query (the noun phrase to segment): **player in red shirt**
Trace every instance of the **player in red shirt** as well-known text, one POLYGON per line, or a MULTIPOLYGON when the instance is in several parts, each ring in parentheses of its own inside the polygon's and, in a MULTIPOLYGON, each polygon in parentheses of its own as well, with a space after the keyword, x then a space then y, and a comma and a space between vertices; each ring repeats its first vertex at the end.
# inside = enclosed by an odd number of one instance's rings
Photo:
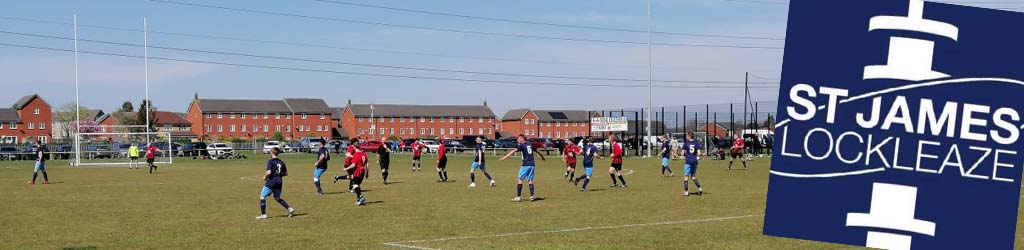
POLYGON ((368 162, 368 158, 361 148, 356 147, 353 155, 353 159, 350 164, 346 166, 345 170, 351 173, 352 190, 357 196, 356 206, 361 206, 365 205, 365 198, 362 193, 361 185, 367 173, 366 163, 368 162))
POLYGON ((151 175, 155 169, 156 171, 157 167, 154 163, 155 161, 155 154, 158 152, 163 152, 156 147, 156 146, 151 143, 148 143, 146 148, 145 151, 145 155, 147 163, 149 167, 149 172, 151 175))
MULTIPOLYGON (((343 179, 349 179, 353 175, 352 171, 347 170, 347 167, 352 164, 353 159, 358 148, 359 143, 360 139, 358 138, 350 138, 350 143, 346 151, 346 157, 344 163, 345 168, 346 166, 346 176, 339 175, 334 177, 334 183, 338 183, 336 182, 343 179)), ((348 192, 353 192, 352 187, 352 183, 350 179, 348 192)))
POLYGON ((420 171, 421 169, 421 160, 420 162, 422 151, 424 147, 424 145, 420 142, 422 141, 417 140, 417 141, 413 143, 412 148, 413 153, 412 168, 413 171, 420 171))
POLYGON ((747 168, 746 159, 742 156, 744 156, 744 151, 745 143, 743 139, 738 135, 734 135, 734 140, 731 149, 731 158, 727 170, 730 170, 734 160, 738 157, 741 161, 745 169, 749 169, 747 168))
POLYGON ((620 172, 622 168, 623 162, 622 158, 624 153, 623 150, 622 145, 618 143, 618 139, 615 135, 611 135, 609 139, 612 147, 612 151, 611 155, 612 161, 611 166, 609 169, 610 176, 613 182, 610 187, 617 187, 616 176, 622 183, 622 187, 624 188, 628 187, 623 177, 620 172))
POLYGON ((566 164, 566 171, 564 177, 568 178, 569 182, 573 182, 575 175, 575 171, 577 164, 577 154, 581 153, 581 149, 574 144, 571 140, 567 140, 567 144, 563 150, 563 160, 566 164))
POLYGON ((448 177, 446 171, 446 167, 447 161, 445 141, 447 140, 446 136, 442 136, 440 140, 440 144, 438 149, 437 170, 439 177, 438 182, 448 182, 448 177))

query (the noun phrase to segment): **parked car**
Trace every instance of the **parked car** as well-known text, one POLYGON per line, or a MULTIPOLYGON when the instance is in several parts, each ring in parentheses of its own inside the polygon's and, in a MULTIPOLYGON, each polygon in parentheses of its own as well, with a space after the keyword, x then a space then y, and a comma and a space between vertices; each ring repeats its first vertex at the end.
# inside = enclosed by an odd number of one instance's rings
POLYGON ((359 146, 363 151, 367 152, 376 153, 380 148, 384 144, 380 141, 373 140, 369 141, 365 141, 360 145, 359 146))
POLYGON ((115 149, 118 153, 116 154, 118 158, 127 158, 128 156, 129 150, 132 144, 128 143, 120 143, 115 145, 115 149))
POLYGON ((434 153, 438 152, 440 145, 438 142, 431 140, 423 140, 421 141, 424 146, 425 150, 425 152, 430 153, 434 153))
POLYGON ((158 148, 158 149, 162 151, 163 152, 158 152, 159 156, 164 156, 169 153, 173 153, 176 155, 181 155, 181 145, 177 143, 170 143, 163 141, 161 142, 155 142, 152 144, 158 148))
POLYGON ((286 146, 288 146, 283 144, 279 141, 267 141, 264 145, 262 151, 265 154, 269 154, 272 149, 276 148, 280 151, 278 152, 283 152, 283 148, 282 145, 286 146))
POLYGON ((201 141, 199 142, 192 143, 192 148, 189 155, 190 155, 194 158, 198 158, 209 157, 209 153, 207 149, 208 145, 204 142, 201 141))
POLYGON ((109 145, 103 144, 91 144, 88 148, 85 154, 85 158, 92 159, 97 159, 104 158, 108 159, 112 158, 114 153, 109 145))
POLYGON ((518 143, 516 138, 502 138, 504 139, 495 140, 493 143, 495 148, 516 148, 518 143))
POLYGON ((453 139, 448 139, 444 140, 444 143, 448 152, 464 152, 466 148, 462 143, 453 139))
POLYGON ((552 148, 554 147, 554 143, 551 139, 543 138, 529 138, 528 141, 534 149, 547 149, 552 148))
POLYGON ((207 146, 206 150, 212 159, 221 159, 229 156, 234 155, 233 148, 224 143, 212 143, 207 146))
POLYGON ((0 160, 18 160, 21 158, 19 152, 19 150, 15 147, 8 147, 4 146, 6 147, 0 147, 0 160))
POLYGON ((469 148, 475 148, 476 144, 476 139, 479 137, 484 137, 486 141, 486 137, 479 135, 466 135, 462 137, 463 138, 459 141, 464 147, 469 148))
POLYGON ((606 138, 593 138, 593 145, 599 150, 607 149, 610 148, 610 143, 608 139, 606 138))
POLYGON ((321 146, 319 142, 320 138, 318 137, 304 137, 298 141, 300 146, 296 148, 299 152, 303 152, 312 153, 316 152, 321 146))
POLYGON ((415 144, 418 139, 403 139, 402 142, 403 143, 405 147, 400 149, 402 151, 407 151, 411 152, 412 150, 412 145, 415 144))
POLYGON ((54 158, 57 159, 70 159, 74 154, 74 148, 70 145, 63 145, 55 148, 53 152, 54 154, 54 158))

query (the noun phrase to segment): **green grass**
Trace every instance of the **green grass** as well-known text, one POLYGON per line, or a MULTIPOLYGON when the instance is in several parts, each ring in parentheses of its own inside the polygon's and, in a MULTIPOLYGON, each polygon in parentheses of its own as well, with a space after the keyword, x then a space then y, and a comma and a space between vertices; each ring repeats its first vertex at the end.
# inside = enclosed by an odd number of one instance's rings
MULTIPOLYGON (((726 161, 702 161, 700 178, 708 194, 702 197, 681 197, 681 177, 661 178, 658 159, 627 158, 625 168, 635 172, 627 177, 629 189, 608 188, 607 160, 598 162, 590 192, 582 193, 562 179, 563 169, 557 158, 539 163, 536 190, 543 201, 512 203, 519 158, 501 162, 489 156, 489 169, 499 182, 496 188, 487 187, 484 176, 478 173, 478 188, 467 188, 470 157, 451 157, 448 174, 455 183, 437 183, 432 161, 424 163, 424 172, 410 172, 408 155, 398 155, 393 161, 392 185, 383 186, 376 165, 366 186, 369 206, 354 207, 354 195, 345 192, 343 184, 323 183, 328 196, 316 196, 311 181, 313 155, 285 155, 291 176, 286 177, 283 198, 298 209, 299 217, 283 218, 286 213, 276 202, 268 201, 269 220, 257 221, 260 183, 266 157, 258 155, 248 160, 202 161, 178 158, 173 165, 161 166, 158 174, 147 174, 145 169, 129 170, 124 167, 68 167, 65 161, 48 162, 52 185, 25 185, 31 173, 31 162, 0 162, 0 189, 4 190, 6 201, 0 203, 1 249, 405 249, 381 243, 398 242, 403 245, 437 249, 849 249, 853 247, 761 236, 768 172, 767 158, 753 160, 750 171, 724 171, 726 161), (594 229, 562 232, 549 231, 594 227, 594 229), (466 237, 439 241, 406 242, 410 241, 466 237), (702 220, 746 216, 727 220, 702 220), (495 237, 500 234, 536 232, 495 237)), ((328 175, 339 174, 341 159, 336 156, 328 175)), ((681 161, 672 161, 679 174, 681 161)))

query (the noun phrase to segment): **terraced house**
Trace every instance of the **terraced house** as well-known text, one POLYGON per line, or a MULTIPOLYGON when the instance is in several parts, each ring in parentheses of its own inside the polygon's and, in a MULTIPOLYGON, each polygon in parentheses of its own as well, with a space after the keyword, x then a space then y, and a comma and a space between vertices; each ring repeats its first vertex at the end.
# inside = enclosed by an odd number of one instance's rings
POLYGON ((497 118, 485 102, 481 105, 411 105, 377 104, 372 105, 368 104, 353 104, 349 103, 342 114, 341 125, 346 136, 378 139, 382 137, 421 138, 437 138, 443 136, 454 139, 460 139, 464 136, 483 136, 487 138, 495 138, 497 118))
POLYGON ((199 99, 198 94, 190 104, 187 114, 187 118, 192 124, 192 132, 201 139, 225 139, 230 138, 253 139, 272 139, 276 133, 280 133, 285 139, 296 140, 305 137, 321 137, 330 138, 332 126, 331 110, 323 99, 286 98, 279 100, 239 100, 217 99, 199 99))
POLYGON ((558 139, 566 139, 576 137, 584 137, 590 135, 591 131, 590 122, 590 118, 596 117, 600 117, 601 113, 590 112, 583 110, 545 110, 523 109, 514 109, 509 111, 502 117, 501 126, 501 132, 503 137, 509 137, 521 134, 531 137, 558 139))
POLYGON ((37 140, 45 144, 49 143, 52 138, 52 119, 52 113, 51 106, 39 96, 34 94, 23 97, 16 102, 9 108, 0 108, 0 143, 8 144, 29 142, 33 140, 37 140))

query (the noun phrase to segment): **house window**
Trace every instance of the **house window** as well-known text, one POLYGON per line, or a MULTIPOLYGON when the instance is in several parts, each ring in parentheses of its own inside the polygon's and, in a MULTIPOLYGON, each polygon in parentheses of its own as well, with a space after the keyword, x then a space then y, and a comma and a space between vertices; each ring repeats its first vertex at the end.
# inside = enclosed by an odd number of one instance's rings
POLYGON ((478 134, 482 135, 484 134, 484 130, 483 128, 479 128, 479 132, 478 134))
POLYGON ((415 130, 413 128, 409 128, 408 131, 409 131, 408 133, 409 135, 413 135, 415 134, 415 130))
POLYGON ((456 134, 454 132, 454 128, 449 128, 449 134, 456 134))
POLYGON ((241 115, 240 113, 240 119, 246 119, 246 114, 242 113, 241 115))
POLYGON ((556 132, 556 137, 554 138, 561 138, 561 132, 556 132))
POLYGON ((230 125, 230 132, 236 132, 236 125, 230 125))
POLYGON ((208 132, 212 132, 212 126, 210 125, 205 125, 205 131, 208 132))
POLYGON ((364 129, 362 128, 359 129, 359 133, 360 135, 364 134, 364 129))
POLYGON ((31 122, 28 122, 27 125, 29 130, 33 130, 35 126, 34 127, 35 123, 31 122))
POLYGON ((454 117, 449 117, 449 122, 454 122, 454 117))
POLYGON ((247 126, 243 125, 241 126, 240 127, 241 132, 247 132, 247 126))
POLYGON ((263 113, 263 119, 265 120, 269 119, 269 115, 267 113, 263 113))
POLYGON ((49 143, 47 141, 48 138, 45 136, 39 136, 38 138, 37 136, 37 141, 41 144, 45 144, 49 143))
POLYGON ((46 126, 44 122, 39 122, 38 125, 38 129, 42 130, 46 128, 46 126))
POLYGON ((223 125, 217 125, 217 132, 223 132, 223 125))
POLYGON ((303 113, 301 115, 301 119, 304 120, 308 119, 307 118, 307 114, 303 113))
POLYGON ((9 129, 13 130, 16 129, 17 129, 17 123, 15 122, 10 122, 9 125, 9 129))
POLYGON ((488 132, 485 134, 490 135, 492 134, 492 129, 488 128, 487 131, 488 132))
POLYGON ((275 114, 275 118, 276 120, 280 120, 281 118, 281 114, 275 114))
POLYGON ((263 131, 265 132, 269 132, 269 125, 263 125, 263 131))
POLYGON ((460 117, 459 120, 459 122, 465 122, 465 118, 464 117, 460 117))
POLYGON ((320 120, 324 120, 326 119, 326 115, 324 114, 320 114, 320 120))
MULTIPOLYGON (((445 135, 446 129, 442 128, 440 130, 440 134, 443 135, 445 135)), ((443 122, 443 119, 442 120, 443 122)))
POLYGON ((459 134, 465 134, 465 130, 464 128, 460 128, 459 130, 459 134))
POLYGON ((33 112, 34 115, 38 115, 40 114, 40 110, 39 108, 35 108, 33 112))
POLYGON ((275 132, 282 132, 282 126, 280 125, 276 125, 275 128, 275 132))
POLYGON ((205 118, 210 119, 212 118, 212 114, 207 113, 206 115, 205 113, 205 118))
POLYGON ((483 123, 484 122, 484 118, 483 117, 479 117, 478 120, 479 123, 483 123))
POLYGON ((389 130, 389 134, 394 134, 395 132, 394 128, 390 128, 389 130))
POLYGON ((217 119, 223 119, 223 113, 218 113, 217 115, 217 119))
POLYGON ((4 125, 4 123, 0 123, 0 129, 2 129, 4 125))
POLYGON ((405 129, 399 129, 399 134, 404 135, 405 133, 405 129))
POLYGON ((405 122, 406 120, 406 118, 405 117, 401 117, 400 120, 400 122, 405 122))
POLYGON ((259 129, 257 125, 252 125, 252 130, 250 131, 255 132, 259 132, 259 129))
POLYGON ((234 119, 236 118, 236 114, 232 113, 232 115, 231 113, 229 117, 230 119, 234 119))
POLYGON ((384 117, 380 117, 380 122, 385 122, 386 120, 386 118, 384 117))
POLYGON ((376 131, 376 129, 371 128, 368 130, 370 135, 374 135, 376 131))
POLYGON ((421 135, 425 135, 426 133, 426 129, 424 128, 420 128, 420 133, 421 135))
POLYGON ((384 135, 386 131, 386 129, 384 128, 380 128, 379 131, 380 133, 378 134, 384 135))
POLYGON ((360 122, 364 122, 364 120, 361 116, 358 120, 360 122))
POLYGON ((435 129, 433 128, 430 129, 430 134, 433 135, 435 134, 435 129))
POLYGON ((420 117, 420 122, 425 122, 426 121, 424 117, 420 117))
POLYGON ((429 119, 431 123, 435 122, 435 118, 434 117, 430 117, 430 119, 429 119))
POLYGON ((285 114, 285 119, 291 119, 291 115, 289 114, 285 114))

